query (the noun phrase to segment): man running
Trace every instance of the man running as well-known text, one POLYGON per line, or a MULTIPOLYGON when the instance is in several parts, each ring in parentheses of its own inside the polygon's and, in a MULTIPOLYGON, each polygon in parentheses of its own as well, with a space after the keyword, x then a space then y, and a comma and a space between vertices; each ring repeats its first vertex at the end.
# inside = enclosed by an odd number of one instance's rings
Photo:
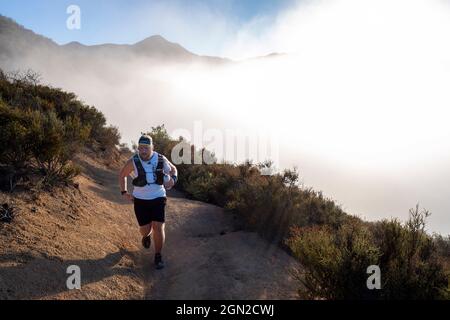
POLYGON ((142 245, 146 248, 150 248, 151 244, 151 236, 153 232, 155 252, 154 262, 157 269, 164 268, 161 252, 165 239, 164 225, 165 221, 166 189, 171 189, 177 180, 177 169, 166 157, 154 151, 152 138, 148 135, 142 135, 139 140, 138 145, 138 152, 130 159, 126 163, 120 172, 119 179, 119 183, 122 195, 134 203, 134 209, 142 237, 142 245), (133 173, 134 178, 133 183, 134 186, 132 195, 127 192, 127 176, 133 173))

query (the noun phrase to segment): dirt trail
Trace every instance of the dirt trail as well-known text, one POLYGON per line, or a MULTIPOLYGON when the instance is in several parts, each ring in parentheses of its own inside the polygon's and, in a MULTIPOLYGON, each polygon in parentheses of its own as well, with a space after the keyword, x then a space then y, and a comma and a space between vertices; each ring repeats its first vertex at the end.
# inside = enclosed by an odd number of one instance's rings
POLYGON ((288 269, 297 264, 294 260, 278 248, 269 244, 254 233, 234 230, 233 216, 224 213, 222 208, 200 202, 177 198, 169 198, 167 212, 167 224, 166 228, 167 238, 164 254, 168 266, 162 270, 155 270, 151 264, 151 255, 145 252, 145 258, 149 260, 145 262, 146 286, 146 298, 151 299, 294 299, 296 294, 295 285, 288 275, 288 269))
POLYGON ((80 160, 85 172, 79 179, 80 191, 58 196, 57 202, 49 196, 41 196, 39 200, 31 202, 24 199, 15 199, 22 212, 12 224, 0 228, 0 242, 7 244, 0 249, 0 298, 53 299, 296 299, 296 284, 289 274, 289 269, 298 266, 296 261, 274 245, 269 244, 254 233, 237 229, 237 218, 216 206, 186 199, 176 192, 170 192, 166 212, 166 242, 163 251, 166 267, 162 270, 155 270, 153 264, 153 248, 146 250, 140 247, 140 239, 131 204, 124 201, 117 190, 117 170, 106 168, 86 156, 80 160), (71 264, 81 265, 83 290, 70 290, 65 289, 66 267, 71 264))

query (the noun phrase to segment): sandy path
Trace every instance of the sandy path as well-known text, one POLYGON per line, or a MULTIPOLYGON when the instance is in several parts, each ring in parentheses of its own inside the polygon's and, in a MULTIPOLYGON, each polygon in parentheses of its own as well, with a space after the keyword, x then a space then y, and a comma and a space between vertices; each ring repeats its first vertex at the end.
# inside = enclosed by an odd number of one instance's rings
POLYGON ((233 215, 225 213, 223 209, 212 205, 190 200, 170 197, 168 201, 166 227, 167 238, 164 250, 164 257, 166 261, 166 268, 162 270, 155 270, 152 265, 153 251, 144 253, 145 295, 146 299, 294 299, 296 295, 296 285, 289 275, 289 269, 297 265, 296 261, 277 247, 269 244, 254 233, 236 230, 233 215))

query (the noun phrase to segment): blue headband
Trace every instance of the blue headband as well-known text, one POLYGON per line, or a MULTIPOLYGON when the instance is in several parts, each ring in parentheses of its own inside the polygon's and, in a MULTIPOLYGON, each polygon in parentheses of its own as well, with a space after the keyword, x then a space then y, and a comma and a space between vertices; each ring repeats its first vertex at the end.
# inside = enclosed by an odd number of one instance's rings
POLYGON ((138 144, 148 145, 152 145, 152 141, 151 137, 147 136, 141 136, 139 140, 138 144))

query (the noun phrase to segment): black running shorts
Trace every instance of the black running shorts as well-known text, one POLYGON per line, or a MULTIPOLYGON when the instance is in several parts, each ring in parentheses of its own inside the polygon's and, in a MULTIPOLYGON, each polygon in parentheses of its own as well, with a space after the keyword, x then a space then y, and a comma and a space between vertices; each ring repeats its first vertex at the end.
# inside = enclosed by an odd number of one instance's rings
POLYGON ((165 197, 161 197, 150 200, 146 200, 134 198, 134 209, 135 213, 139 226, 143 226, 149 224, 153 221, 165 223, 165 209, 167 198, 165 197))

